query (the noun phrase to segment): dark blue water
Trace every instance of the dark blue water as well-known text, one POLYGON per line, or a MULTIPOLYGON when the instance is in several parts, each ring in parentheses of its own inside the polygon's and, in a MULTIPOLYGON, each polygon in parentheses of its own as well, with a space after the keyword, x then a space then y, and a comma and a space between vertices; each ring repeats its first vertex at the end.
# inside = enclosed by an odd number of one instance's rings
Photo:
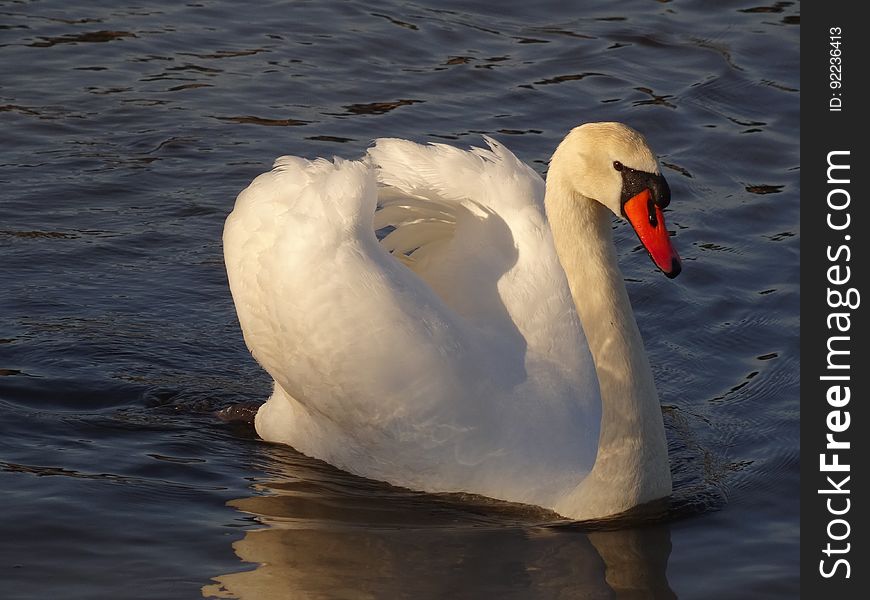
POLYGON ((735 2, 378 2, 58 2, 0 2, 0 438, 0 578, 5 598, 193 598, 197 597, 300 598, 792 598, 798 591, 799 4, 758 0, 735 2), (671 282, 656 272, 625 225, 616 230, 620 259, 662 399, 676 487, 670 513, 659 521, 600 530, 552 521, 552 515, 477 499, 421 495, 353 477, 284 448, 259 442, 250 427, 217 420, 215 410, 267 397, 270 382, 244 347, 225 277, 219 236, 237 193, 280 154, 359 156, 375 136, 480 144, 480 133, 493 135, 540 170, 568 128, 593 120, 622 120, 644 132, 661 158, 674 195, 668 219, 684 262, 682 276, 671 282))

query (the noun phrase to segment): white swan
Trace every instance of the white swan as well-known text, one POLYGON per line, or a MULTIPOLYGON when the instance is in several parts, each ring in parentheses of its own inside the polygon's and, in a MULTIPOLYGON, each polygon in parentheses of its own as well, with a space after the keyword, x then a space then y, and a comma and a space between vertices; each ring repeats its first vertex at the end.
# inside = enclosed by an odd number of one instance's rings
POLYGON ((670 194, 655 157, 639 132, 619 123, 591 123, 573 129, 554 152, 546 182, 499 143, 487 138, 490 149, 465 151, 441 144, 421 145, 397 139, 379 139, 361 162, 283 157, 240 194, 224 229, 225 260, 231 289, 247 346, 275 382, 274 393, 255 415, 256 430, 264 440, 287 443, 302 452, 359 475, 429 492, 461 491, 545 507, 574 520, 606 517, 672 493, 663 421, 652 375, 618 266, 611 233, 610 212, 627 217, 658 267, 672 278, 680 271, 679 257, 671 245, 662 215, 670 194))

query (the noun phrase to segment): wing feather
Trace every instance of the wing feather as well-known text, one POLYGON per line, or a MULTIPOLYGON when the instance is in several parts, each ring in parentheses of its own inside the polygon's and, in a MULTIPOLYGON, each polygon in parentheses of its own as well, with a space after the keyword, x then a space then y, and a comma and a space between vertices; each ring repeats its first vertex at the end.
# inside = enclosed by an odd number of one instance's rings
POLYGON ((378 140, 364 161, 307 160, 290 156, 277 159, 273 170, 256 178, 239 196, 223 232, 228 279, 248 348, 276 382, 276 393, 258 415, 257 429, 264 437, 293 444, 299 450, 360 474, 412 487, 443 490, 473 489, 495 497, 529 498, 564 485, 559 477, 579 478, 593 466, 597 445, 600 404, 594 367, 546 221, 541 178, 500 144, 487 138, 489 149, 462 150, 441 144, 422 145, 400 140, 378 140), (552 481, 540 471, 541 463, 552 469, 552 481))

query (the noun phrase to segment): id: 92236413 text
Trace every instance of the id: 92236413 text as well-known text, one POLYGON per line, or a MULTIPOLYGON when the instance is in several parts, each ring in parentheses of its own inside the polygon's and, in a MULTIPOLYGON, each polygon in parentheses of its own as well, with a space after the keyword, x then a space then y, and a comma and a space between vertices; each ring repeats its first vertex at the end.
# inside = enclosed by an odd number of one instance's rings
POLYGON ((842 111, 843 105, 843 49, 840 47, 843 45, 842 28, 837 26, 829 28, 829 86, 831 90, 831 95, 829 99, 828 109, 832 112, 838 112, 842 111))

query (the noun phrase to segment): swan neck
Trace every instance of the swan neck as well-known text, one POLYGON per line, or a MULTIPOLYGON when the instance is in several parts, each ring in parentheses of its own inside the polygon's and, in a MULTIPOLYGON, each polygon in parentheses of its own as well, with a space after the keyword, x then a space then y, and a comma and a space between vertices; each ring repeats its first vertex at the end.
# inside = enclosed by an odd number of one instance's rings
POLYGON ((545 199, 546 207, 556 246, 594 361, 601 391, 602 415, 598 454, 593 470, 580 486, 572 502, 581 504, 584 515, 598 511, 603 515, 614 514, 614 508, 631 506, 670 495, 671 482, 661 410, 650 367, 618 263, 612 236, 612 214, 605 206, 574 191, 559 171, 551 169, 545 199))

